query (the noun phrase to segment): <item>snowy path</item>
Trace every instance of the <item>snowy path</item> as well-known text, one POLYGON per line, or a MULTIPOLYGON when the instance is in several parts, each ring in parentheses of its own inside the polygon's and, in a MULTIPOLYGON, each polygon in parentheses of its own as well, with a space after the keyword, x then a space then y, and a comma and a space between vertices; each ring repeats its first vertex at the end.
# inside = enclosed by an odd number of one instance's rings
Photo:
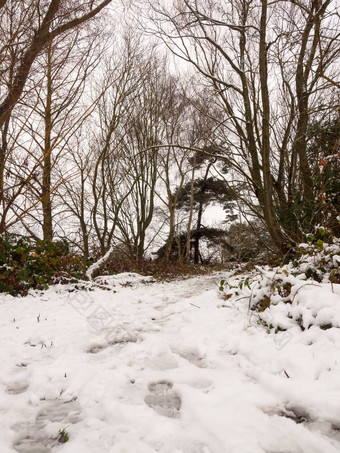
POLYGON ((0 296, 1 360, 0 391, 0 453, 40 453, 55 452, 72 453, 324 453, 340 452, 340 329, 330 329, 317 336, 311 330, 277 341, 277 336, 267 334, 262 326, 251 326, 245 301, 235 308, 218 298, 217 284, 221 275, 163 284, 144 284, 133 280, 132 286, 116 284, 115 293, 101 290, 68 293, 65 287, 52 288, 42 295, 16 299, 9 296, 0 296), (70 435, 67 443, 58 442, 58 433, 64 429, 70 435))

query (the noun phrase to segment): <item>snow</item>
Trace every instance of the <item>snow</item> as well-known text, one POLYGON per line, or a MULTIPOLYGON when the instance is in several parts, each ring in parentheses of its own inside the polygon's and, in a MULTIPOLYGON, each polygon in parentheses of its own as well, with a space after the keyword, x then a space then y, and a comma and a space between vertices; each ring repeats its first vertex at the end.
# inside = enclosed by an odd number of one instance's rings
POLYGON ((96 283, 107 285, 114 286, 118 285, 125 286, 123 285, 130 286, 136 283, 145 283, 150 282, 154 280, 152 276, 143 276, 139 274, 131 272, 124 272, 116 275, 99 276, 94 279, 96 283))
POLYGON ((92 280, 94 272, 98 270, 102 265, 108 261, 112 254, 114 250, 112 246, 99 260, 95 262, 90 266, 89 267, 86 272, 86 275, 89 280, 92 280))
POLYGON ((134 273, 95 279, 103 287, 93 286, 92 291, 75 290, 75 285, 53 287, 42 293, 32 293, 23 299, 0 294, 1 362, 0 395, 0 452, 46 453, 51 452, 76 453, 300 453, 340 452, 340 285, 325 283, 310 285, 299 276, 286 276, 284 272, 278 277, 291 283, 293 303, 285 303, 276 296, 276 304, 260 314, 249 309, 249 296, 269 294, 265 281, 273 281, 276 272, 261 269, 241 290, 238 284, 245 276, 234 277, 224 273, 167 283, 156 283, 134 273), (225 278, 232 288, 221 293, 218 289, 221 278, 225 278), (70 440, 58 444, 58 433, 65 428, 70 440), (332 327, 323 330, 319 327, 331 321, 332 327), (287 330, 274 333, 277 325, 287 330), (303 331, 296 320, 302 316, 303 331), (261 320, 274 325, 269 330, 261 320), (222 296, 230 292, 229 300, 222 296))

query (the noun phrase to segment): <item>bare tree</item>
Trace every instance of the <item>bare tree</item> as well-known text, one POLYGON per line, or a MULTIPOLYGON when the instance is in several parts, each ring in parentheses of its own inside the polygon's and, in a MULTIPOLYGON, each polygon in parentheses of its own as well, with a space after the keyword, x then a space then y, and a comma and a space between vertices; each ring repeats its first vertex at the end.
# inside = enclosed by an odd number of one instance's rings
POLYGON ((131 187, 127 182, 127 173, 131 170, 124 165, 125 159, 124 138, 129 128, 134 106, 134 97, 139 93, 142 77, 142 72, 140 62, 139 44, 133 41, 130 36, 126 36, 121 49, 115 51, 115 55, 108 58, 105 64, 103 79, 98 86, 99 92, 104 92, 97 105, 97 127, 89 136, 91 141, 89 145, 92 151, 92 166, 90 178, 92 188, 93 206, 92 217, 95 234, 99 243, 100 253, 104 254, 110 249, 122 206, 131 191, 131 187))
MULTIPOLYGON (((88 141, 86 131, 85 133, 86 126, 84 124, 72 138, 69 144, 68 155, 68 165, 72 170, 72 177, 64 178, 63 182, 58 191, 59 197, 64 209, 64 214, 62 218, 63 225, 67 217, 68 239, 73 245, 81 250, 85 257, 89 257, 91 251, 90 248, 91 234, 93 227, 92 219, 93 211, 93 202, 90 178, 92 167, 92 153, 88 146, 88 141)), ((63 229, 59 221, 58 228, 63 229)), ((59 172, 63 172, 62 166, 59 172)))
MULTIPOLYGON (((1 101, 0 108, 0 128, 2 126, 23 93, 25 86, 27 80, 34 62, 46 45, 58 36, 81 25, 96 16, 103 8, 109 4, 113 0, 104 0, 98 3, 94 6, 95 1, 89 2, 68 2, 65 0, 54 0, 42 2, 32 0, 29 2, 22 2, 20 20, 16 25, 17 29, 10 35, 8 41, 2 44, 2 51, 0 57, 2 62, 6 61, 7 53, 20 34, 21 39, 25 36, 25 41, 21 46, 15 68, 11 68, 14 73, 13 84, 9 86, 7 92, 1 101)), ((12 10, 8 10, 6 3, 13 3, 9 1, 4 3, 0 10, 1 18, 4 22, 8 15, 12 13, 12 10)))
MULTIPOLYGON (((182 188, 189 176, 191 171, 191 166, 188 164, 190 152, 190 144, 192 144, 192 122, 190 121, 192 110, 190 105, 184 93, 184 89, 179 89, 179 81, 172 78, 169 82, 169 93, 167 99, 171 106, 169 119, 166 123, 166 137, 169 147, 159 149, 158 162, 158 177, 161 184, 157 194, 164 206, 165 210, 164 214, 168 228, 164 256, 165 261, 169 259, 173 243, 179 226, 176 221, 176 212, 179 196, 182 188), (186 144, 189 149, 183 150, 179 149, 173 144, 186 144)), ((179 247, 178 260, 182 261, 182 254, 179 247)))
MULTIPOLYGON (((141 57, 142 51, 137 47, 133 53, 129 47, 126 54, 119 57, 125 67, 118 66, 119 71, 115 70, 114 74, 121 72, 115 83, 101 100, 98 111, 98 133, 92 144, 94 161, 92 176, 92 187, 94 204, 93 215, 93 223, 102 256, 113 244, 124 249, 129 258, 141 259, 160 229, 151 233, 154 223, 157 197, 170 208, 165 221, 170 221, 171 234, 174 235, 176 197, 173 198, 172 172, 176 167, 183 182, 187 172, 184 168, 186 152, 177 153, 172 141, 183 140, 188 130, 190 122, 185 116, 186 110, 190 105, 180 89, 178 80, 168 74, 165 61, 160 60, 153 55, 141 57)), ((115 77, 111 75, 109 80, 115 77)))
POLYGON ((2 145, 0 149, 0 196, 1 204, 4 204, 3 190, 4 186, 5 165, 8 157, 8 131, 10 124, 10 118, 13 110, 20 100, 28 95, 27 84, 29 77, 34 75, 37 58, 46 47, 59 36, 78 28, 101 12, 112 0, 106 0, 99 2, 56 0, 46 1, 34 0, 19 2, 12 0, 1 2, 0 9, 0 24, 1 28, 0 47, 0 80, 1 86, 0 109, 0 129, 2 133, 2 145))
POLYGON ((315 195, 310 162, 308 157, 306 136, 309 121, 320 109, 329 108, 329 92, 336 84, 339 68, 334 64, 340 52, 339 39, 339 18, 335 6, 328 0, 312 0, 302 3, 281 1, 270 3, 265 0, 260 1, 236 0, 224 5, 211 1, 181 0, 174 3, 172 10, 165 2, 152 2, 154 30, 175 55, 183 59, 196 70, 202 84, 215 95, 215 104, 224 114, 223 120, 216 120, 215 139, 225 160, 245 182, 257 200, 260 215, 264 220, 273 241, 279 250, 284 250, 286 242, 303 239, 302 219, 292 208, 298 204, 306 205, 305 215, 315 199, 315 195))
POLYGON ((144 60, 143 68, 139 69, 141 80, 141 88, 134 97, 133 111, 130 121, 130 127, 126 128, 124 140, 121 145, 123 152, 124 164, 128 170, 127 175, 127 183, 131 188, 131 192, 122 209, 117 225, 124 239, 124 243, 130 250, 131 257, 138 259, 143 258, 146 247, 146 235, 154 216, 156 189, 157 178, 158 152, 157 145, 163 144, 164 132, 164 125, 163 118, 166 101, 166 88, 164 84, 164 63, 151 54, 148 61, 144 60))
MULTIPOLYGON (((25 149, 29 159, 35 161, 38 166, 41 177, 30 181, 30 188, 42 207, 41 214, 36 212, 35 217, 40 218, 44 240, 53 240, 53 218, 52 205, 61 181, 67 179, 67 162, 63 167, 63 173, 56 174, 55 169, 69 151, 71 137, 76 131, 80 124, 85 108, 82 96, 88 76, 95 67, 100 57, 101 52, 97 50, 99 42, 95 33, 85 34, 81 37, 77 31, 71 34, 58 38, 48 44, 45 50, 37 61, 44 70, 41 81, 41 87, 39 91, 33 86, 31 92, 31 96, 37 97, 30 120, 25 125, 24 130, 34 143, 34 150, 25 149)), ((28 110, 30 105, 26 103, 28 110)))

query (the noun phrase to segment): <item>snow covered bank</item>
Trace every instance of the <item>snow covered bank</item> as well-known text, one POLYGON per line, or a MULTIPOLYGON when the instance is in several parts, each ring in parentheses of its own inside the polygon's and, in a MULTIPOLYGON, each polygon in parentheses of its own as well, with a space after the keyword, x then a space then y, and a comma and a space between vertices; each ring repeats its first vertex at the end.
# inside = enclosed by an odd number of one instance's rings
POLYGON ((76 291, 73 286, 54 287, 40 295, 34 294, 22 299, 0 295, 1 350, 0 407, 0 453, 20 452, 33 453, 53 452, 74 453, 263 453, 340 452, 340 330, 336 325, 338 313, 332 310, 340 304, 340 285, 321 283, 317 286, 307 285, 301 280, 292 305, 280 303, 260 313, 249 309, 249 296, 256 281, 249 281, 240 288, 240 281, 246 282, 247 276, 232 277, 224 274, 168 283, 149 283, 133 277, 122 276, 115 279, 113 290, 76 291), (324 323, 322 309, 327 308, 333 313, 334 325, 324 330, 318 326, 324 323), (233 288, 231 297, 226 297, 230 288, 222 294, 218 289, 222 276, 233 288), (304 310, 310 311, 316 305, 319 310, 312 325, 304 310), (288 318, 285 307, 303 310, 288 318), (303 321, 299 323, 296 317, 302 315, 303 321))

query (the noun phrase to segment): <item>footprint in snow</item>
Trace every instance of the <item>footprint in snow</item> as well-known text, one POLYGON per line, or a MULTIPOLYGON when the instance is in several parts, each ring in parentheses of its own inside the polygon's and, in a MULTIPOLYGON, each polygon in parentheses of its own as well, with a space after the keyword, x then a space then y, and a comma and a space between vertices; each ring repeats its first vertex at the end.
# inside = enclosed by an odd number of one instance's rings
POLYGON ((135 331, 129 331, 123 327, 117 327, 107 331, 104 338, 100 339, 102 340, 92 342, 87 349, 86 352, 91 354, 95 354, 111 346, 124 346, 130 343, 134 343, 138 342, 141 338, 139 332, 135 331))
POLYGON ((171 418, 175 418, 179 417, 180 413, 181 403, 181 399, 177 393, 172 389, 173 385, 170 381, 159 381, 158 382, 150 383, 148 387, 149 393, 145 396, 144 400, 147 405, 152 408, 161 415, 166 416, 171 418))
POLYGON ((27 372, 26 368, 29 364, 25 362, 21 362, 16 365, 11 381, 5 383, 6 387, 6 393, 13 395, 18 395, 24 393, 28 389, 29 385, 27 378, 27 372))
POLYGON ((28 422, 18 423, 13 426, 13 430, 17 433, 17 439, 13 446, 14 450, 19 453, 50 453, 55 446, 59 444, 58 435, 56 431, 53 437, 45 428, 52 423, 60 423, 61 426, 66 426, 75 423, 79 420, 80 412, 80 406, 75 397, 70 400, 66 401, 57 399, 43 402, 34 422, 28 422))
POLYGON ((187 350, 187 351, 176 349, 178 348, 171 348, 172 352, 176 354, 182 358, 186 360, 195 366, 199 368, 206 368, 207 366, 205 362, 205 357, 201 355, 198 351, 192 350, 187 350))
POLYGON ((24 382, 15 382, 7 386, 6 392, 9 394, 16 395, 23 393, 27 390, 28 386, 28 383, 24 382))

